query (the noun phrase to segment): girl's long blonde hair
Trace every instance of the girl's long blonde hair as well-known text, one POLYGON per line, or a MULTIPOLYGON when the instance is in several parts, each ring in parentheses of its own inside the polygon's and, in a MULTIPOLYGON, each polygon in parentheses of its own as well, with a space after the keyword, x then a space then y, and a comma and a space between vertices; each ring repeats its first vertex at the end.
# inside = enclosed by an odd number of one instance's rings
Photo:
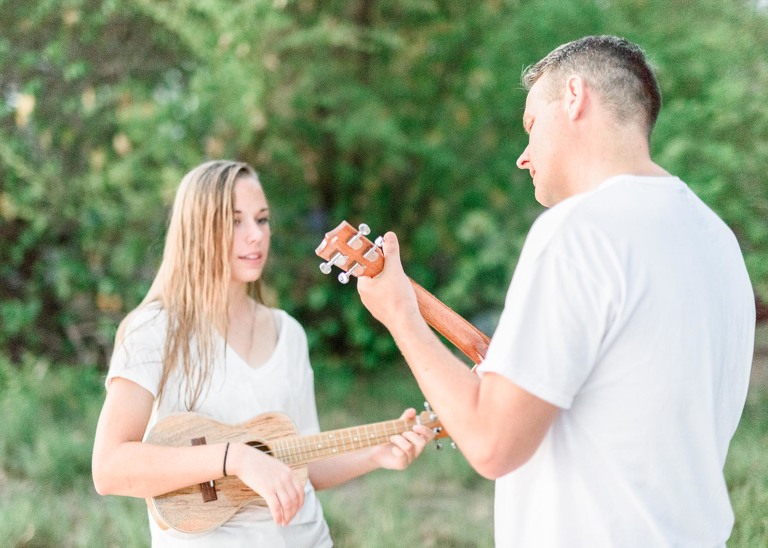
MULTIPOLYGON (((216 351, 216 330, 222 336, 226 336, 229 326, 228 314, 231 273, 231 254, 234 220, 234 188, 237 180, 246 177, 258 180, 256 173, 248 164, 234 161, 217 160, 207 162, 195 168, 185 175, 177 190, 170 219, 161 265, 149 291, 137 309, 156 303, 167 313, 168 324, 163 357, 162 373, 157 399, 162 397, 169 376, 177 367, 181 367, 187 391, 184 395, 187 409, 193 410, 210 378, 216 351), (191 344, 193 337, 197 345, 191 344), (193 366, 197 361, 199 368, 193 366)), ((261 279, 248 284, 248 294, 259 302, 263 302, 261 279)), ((118 329, 116 349, 122 339, 129 314, 118 329)))

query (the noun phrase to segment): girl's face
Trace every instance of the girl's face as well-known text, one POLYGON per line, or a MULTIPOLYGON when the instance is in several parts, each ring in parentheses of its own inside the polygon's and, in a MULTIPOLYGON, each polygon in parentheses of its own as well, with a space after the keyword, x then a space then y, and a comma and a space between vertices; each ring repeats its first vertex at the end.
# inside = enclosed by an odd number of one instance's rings
POLYGON ((234 193, 234 231, 231 255, 231 267, 232 281, 238 283, 246 283, 255 281, 259 279, 267 260, 271 236, 269 220, 269 207, 263 190, 258 181, 251 177, 241 177, 235 182, 234 193))

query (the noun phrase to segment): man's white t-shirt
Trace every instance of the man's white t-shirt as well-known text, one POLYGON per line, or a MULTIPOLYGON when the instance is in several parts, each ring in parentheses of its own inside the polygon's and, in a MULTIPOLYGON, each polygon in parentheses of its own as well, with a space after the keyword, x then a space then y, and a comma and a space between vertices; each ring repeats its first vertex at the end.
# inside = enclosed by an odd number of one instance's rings
MULTIPOLYGON (((244 422, 261 413, 276 411, 284 413, 292 419, 301 435, 318 434, 319 426, 315 402, 313 374, 310 363, 305 332, 298 322, 282 310, 273 310, 279 336, 276 348, 267 362, 256 368, 250 366, 220 337, 216 354, 222 357, 213 367, 209 390, 203 393, 195 411, 223 423, 235 424, 244 422)), ((151 516, 149 520, 153 547, 258 547, 281 548, 332 546, 330 534, 312 484, 306 481, 304 505, 288 526, 280 527, 273 522, 266 508, 246 507, 225 524, 210 532, 196 535, 162 531, 151 516)), ((134 312, 126 326, 123 344, 117 347, 112 359, 107 379, 107 387, 113 378, 120 377, 137 383, 157 397, 162 370, 162 357, 167 328, 167 316, 160 307, 152 305, 134 312)), ((184 396, 186 389, 178 370, 169 379, 159 406, 157 401, 146 432, 160 419, 170 414, 187 411, 184 396)))
POLYGON ((530 393, 562 409, 534 456, 517 470, 496 481, 495 534, 497 547, 575 547, 722 546, 730 535, 734 518, 722 472, 730 440, 742 413, 748 385, 754 338, 755 314, 753 292, 737 241, 725 224, 678 178, 621 176, 610 179, 595 190, 569 198, 542 214, 529 233, 507 294, 505 308, 480 371, 500 373, 530 393))

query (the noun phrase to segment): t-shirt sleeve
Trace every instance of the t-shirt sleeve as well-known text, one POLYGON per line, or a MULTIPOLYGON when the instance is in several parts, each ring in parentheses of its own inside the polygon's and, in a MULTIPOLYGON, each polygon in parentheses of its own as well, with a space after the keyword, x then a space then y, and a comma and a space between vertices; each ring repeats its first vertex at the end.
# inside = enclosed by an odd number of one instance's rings
POLYGON ((127 319, 122 339, 116 342, 106 380, 107 390, 114 378, 123 378, 134 382, 147 390, 156 398, 162 374, 162 360, 164 349, 166 329, 167 325, 164 313, 157 308, 150 308, 136 311, 127 319))
MULTIPOLYGON (((604 276, 609 269, 587 267, 586 262, 596 255, 594 248, 585 254, 572 246, 582 245, 589 236, 581 234, 584 238, 571 238, 566 242, 551 242, 539 253, 534 254, 524 263, 522 257, 509 288, 504 309, 488 350, 486 358, 479 368, 480 373, 493 372, 503 375, 528 392, 561 408, 568 408, 572 405, 574 397, 591 372, 610 324, 614 308, 611 286, 615 285, 604 276)), ((587 245, 593 247, 600 243, 591 242, 587 245)))

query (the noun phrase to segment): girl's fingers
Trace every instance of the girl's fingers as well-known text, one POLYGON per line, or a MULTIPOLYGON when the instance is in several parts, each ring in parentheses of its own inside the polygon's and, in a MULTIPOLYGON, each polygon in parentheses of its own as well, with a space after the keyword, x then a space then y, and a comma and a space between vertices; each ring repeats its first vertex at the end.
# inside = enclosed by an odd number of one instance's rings
POLYGON ((304 494, 303 487, 296 481, 292 481, 287 485, 283 486, 283 488, 275 491, 269 499, 265 498, 271 511, 276 524, 283 526, 287 525, 299 511, 304 501, 304 494))

